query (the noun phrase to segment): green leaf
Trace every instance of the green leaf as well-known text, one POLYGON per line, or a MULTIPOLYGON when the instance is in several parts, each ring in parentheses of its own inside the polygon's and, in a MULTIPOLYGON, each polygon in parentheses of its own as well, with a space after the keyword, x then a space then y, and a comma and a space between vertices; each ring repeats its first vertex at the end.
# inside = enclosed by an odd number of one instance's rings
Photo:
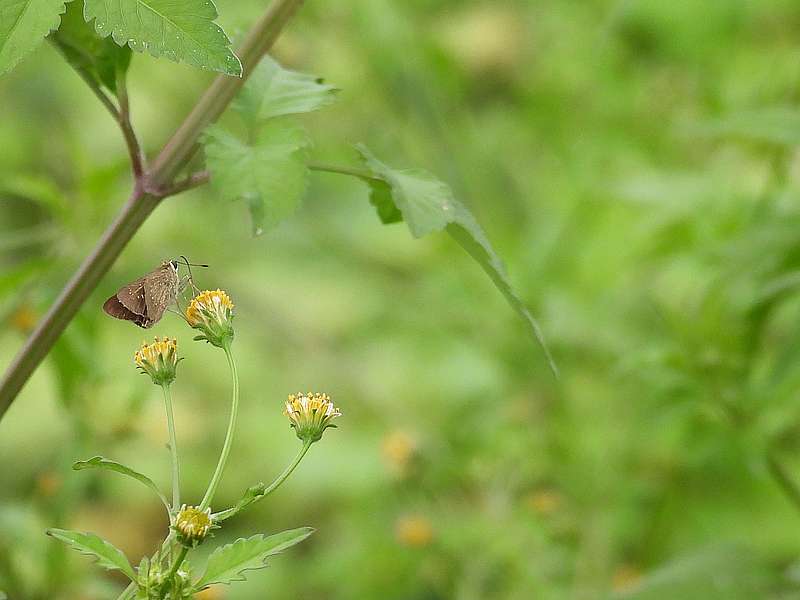
POLYGON ((391 224, 403 221, 403 215, 395 203, 392 198, 392 188, 386 181, 376 178, 364 178, 364 180, 370 187, 370 202, 375 208, 380 219, 383 224, 391 224))
POLYGON ((157 494, 166 508, 169 514, 170 508, 168 500, 151 479, 144 475, 128 467, 117 462, 98 456, 96 456, 86 461, 79 461, 74 463, 72 468, 77 471, 89 469, 105 469, 126 475, 140 482, 157 494))
POLYGON ((116 569, 121 571, 134 582, 136 577, 132 567, 123 553, 113 545, 94 534, 58 529, 48 529, 47 534, 69 545, 83 554, 94 556, 98 559, 97 564, 106 569, 112 570, 116 569))
POLYGON ((131 600, 135 598, 145 598, 145 596, 141 595, 141 590, 139 590, 137 585, 131 584, 117 597, 117 600, 131 600))
POLYGON ((258 236, 267 228, 271 227, 292 214, 298 206, 307 185, 306 151, 310 142, 303 130, 283 120, 269 122, 261 127, 250 144, 217 125, 209 127, 204 135, 205 152, 207 166, 212 175, 211 182, 225 200, 244 200, 248 204, 253 222, 253 233, 258 236))
POLYGON ((9 71, 27 54, 37 47, 48 34, 59 26, 60 16, 65 10, 65 0, 0 0, 0 75, 9 71))
POLYGON ((305 527, 286 531, 270 536, 258 534, 246 539, 241 538, 233 543, 217 548, 209 557, 205 572, 195 584, 195 590, 199 591, 213 584, 229 584, 233 582, 246 580, 243 573, 248 570, 263 568, 267 558, 283 551, 309 537, 314 532, 312 528, 305 527))
POLYGON ((285 69, 271 57, 265 55, 231 105, 247 122, 252 123, 265 120, 279 116, 311 112, 333 103, 339 90, 333 86, 326 84, 318 77, 285 69))
POLYGON ((84 0, 74 0, 68 4, 60 26, 52 39, 68 61, 79 71, 116 94, 116 80, 117 68, 123 73, 127 71, 131 58, 131 50, 128 46, 121 47, 110 38, 101 38, 84 19, 84 0))
POLYGON ((466 206, 454 198, 451 190, 447 185, 428 173, 417 170, 400 170, 392 168, 380 161, 364 145, 358 145, 357 149, 370 173, 370 177, 361 177, 370 185, 370 199, 383 223, 391 223, 404 219, 413 237, 419 238, 432 232, 446 230, 478 263, 487 274, 511 306, 525 322, 528 330, 542 348, 552 371, 557 375, 557 369, 537 322, 511 286, 503 264, 495 252, 484 232, 466 206))
POLYGON ((195 67, 216 71, 235 76, 241 76, 242 70, 241 63, 230 48, 230 40, 222 29, 214 22, 218 15, 216 7, 211 0, 85 0, 85 17, 87 21, 94 19, 95 30, 103 37, 112 36, 115 42, 121 46, 126 45, 138 52, 148 51, 154 57, 164 57, 176 62, 184 62, 195 67))

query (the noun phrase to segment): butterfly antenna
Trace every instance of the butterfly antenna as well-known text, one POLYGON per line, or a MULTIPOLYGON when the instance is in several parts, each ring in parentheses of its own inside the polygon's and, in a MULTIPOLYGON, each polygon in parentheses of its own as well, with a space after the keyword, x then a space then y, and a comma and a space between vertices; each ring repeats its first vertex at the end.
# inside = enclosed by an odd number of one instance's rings
POLYGON ((201 267, 207 268, 210 265, 204 264, 198 264, 190 263, 185 256, 181 255, 180 258, 183 260, 187 267, 188 273, 188 279, 191 286, 195 292, 199 293, 199 290, 195 284, 193 280, 191 269, 192 266, 201 267))

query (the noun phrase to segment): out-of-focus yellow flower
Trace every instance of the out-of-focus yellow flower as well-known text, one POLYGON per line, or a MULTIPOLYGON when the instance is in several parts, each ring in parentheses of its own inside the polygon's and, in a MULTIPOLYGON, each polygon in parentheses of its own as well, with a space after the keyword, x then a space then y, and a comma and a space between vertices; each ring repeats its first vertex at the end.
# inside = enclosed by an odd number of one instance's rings
POLYGON ((206 290, 194 297, 185 311, 185 317, 190 326, 203 334, 198 336, 194 339, 204 340, 218 347, 223 347, 231 342, 234 336, 234 332, 232 324, 234 304, 225 291, 217 289, 212 291, 206 290))
POLYGON ((40 474, 36 479, 36 487, 40 494, 45 497, 52 497, 56 495, 61 488, 62 484, 62 478, 56 473, 52 471, 48 471, 40 474))
POLYGON ((301 393, 289 395, 285 405, 284 414, 289 418, 290 424, 295 430, 297 435, 302 441, 315 442, 321 439, 324 430, 329 427, 337 427, 330 422, 335 418, 341 416, 341 412, 334 405, 330 397, 325 393, 310 393, 305 394, 301 393))
POLYGON ((389 468, 397 474, 401 476, 405 475, 409 467, 411 462, 417 453, 418 447, 417 441, 407 431, 397 430, 388 434, 384 439, 382 443, 382 454, 385 461, 389 468))
POLYGON ((544 516, 552 514, 558 510, 562 506, 563 502, 562 496, 558 491, 551 489, 544 489, 532 493, 527 497, 526 502, 529 507, 536 513, 544 516))
POLYGON ((36 324, 38 318, 36 312, 25 303, 17 308, 12 314, 10 322, 12 327, 20 333, 26 334, 33 330, 36 324))
POLYGON ((430 544, 433 539, 434 534, 432 526, 430 522, 426 517, 419 515, 407 515, 398 519, 395 525, 395 535, 398 542, 405 546, 416 548, 424 547, 430 544))
POLYGON ((174 528, 177 534, 178 541, 185 546, 190 547, 194 547, 202 543, 213 526, 210 507, 202 511, 199 507, 189 506, 184 504, 181 508, 177 516, 174 528))
POLYGON ((134 359, 137 366, 143 373, 148 374, 156 385, 169 385, 175 380, 178 361, 177 352, 177 340, 169 338, 159 339, 157 336, 152 344, 143 343, 141 348, 135 352, 134 359))
POLYGON ((621 593, 633 591, 642 578, 642 573, 636 566, 628 564, 624 564, 619 566, 613 574, 612 583, 612 591, 621 593))
POLYGON ((525 27, 518 9, 498 3, 476 4, 453 14, 448 13, 447 19, 443 21, 439 32, 439 38, 450 53, 471 72, 476 75, 485 75, 489 74, 502 75, 512 74, 524 61, 527 40, 525 27))

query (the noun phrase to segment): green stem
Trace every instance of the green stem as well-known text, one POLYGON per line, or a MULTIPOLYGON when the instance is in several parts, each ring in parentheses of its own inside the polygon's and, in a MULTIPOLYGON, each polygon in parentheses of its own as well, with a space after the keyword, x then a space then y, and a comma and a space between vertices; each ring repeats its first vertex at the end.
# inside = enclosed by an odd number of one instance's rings
POLYGON ((134 598, 136 591, 138 586, 137 586, 136 582, 131 582, 123 591, 118 597, 117 600, 129 600, 134 598))
POLYGON ((180 506, 180 476, 178 454, 176 434, 172 401, 169 383, 162 386, 164 396, 165 408, 169 433, 169 442, 172 466, 172 488, 173 494, 172 513, 176 512, 180 506))
POLYGON ((143 175, 145 168, 145 160, 137 137, 132 125, 130 117, 130 108, 128 95, 126 74, 119 64, 117 65, 116 72, 116 93, 119 103, 118 123, 120 127, 128 150, 132 171, 136 181, 143 175))
POLYGON ((237 370, 235 361, 230 348, 229 340, 223 347, 230 368, 232 379, 232 396, 230 416, 224 444, 214 473, 204 496, 199 507, 201 511, 209 507, 218 486, 231 449, 238 412, 239 398, 239 383, 237 370))
POLYGON ((312 162, 307 165, 310 170, 338 174, 348 175, 364 179, 381 181, 383 180, 366 170, 344 166, 315 163, 312 162))
POLYGON ((4 415, 22 388, 107 271, 162 198, 161 189, 169 186, 194 155, 200 135, 207 126, 219 118, 264 55, 268 51, 303 0, 274 0, 251 30, 238 53, 244 68, 242 78, 219 75, 156 158, 150 171, 143 175, 144 183, 138 181, 128 202, 105 232, 95 248, 83 262, 26 342, 6 371, 0 383, 0 419, 4 415), (153 189, 157 193, 147 193, 146 189, 153 189))
POLYGON ((185 546, 183 546, 177 558, 173 564, 169 572, 164 580, 161 591, 162 595, 166 590, 167 588, 173 580, 178 570, 188 554, 189 548, 185 546))
POLYGON ((266 497, 278 488, 289 476, 301 461, 311 446, 313 442, 306 441, 295 458, 277 478, 267 487, 263 491, 258 490, 254 493, 249 493, 233 507, 212 516, 215 522, 225 520, 235 515, 252 504, 266 497))

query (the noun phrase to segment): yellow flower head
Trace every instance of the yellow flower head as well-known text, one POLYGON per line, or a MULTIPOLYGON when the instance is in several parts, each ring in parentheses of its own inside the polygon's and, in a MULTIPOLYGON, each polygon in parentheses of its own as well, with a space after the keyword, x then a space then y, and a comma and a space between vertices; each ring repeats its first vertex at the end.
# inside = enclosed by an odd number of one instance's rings
POLYGON ((434 536, 434 532, 431 523, 426 517, 419 515, 407 515, 398 519, 395 525, 395 534, 398 542, 405 546, 416 548, 424 547, 430 544, 434 536))
POLYGON ((195 339, 204 340, 218 347, 223 347, 233 339, 234 333, 232 323, 234 305, 230 298, 225 291, 217 289, 213 291, 206 290, 193 298, 185 312, 185 317, 190 326, 201 331, 202 335, 198 335, 195 339))
POLYGON ((188 506, 184 504, 181 508, 177 516, 174 528, 180 543, 188 547, 194 547, 200 544, 207 536, 210 531, 214 526, 211 517, 211 512, 210 508, 203 510, 193 506, 188 506))
POLYGON ((177 363, 181 360, 177 357, 177 340, 168 338, 160 339, 156 337, 154 342, 150 344, 143 343, 141 348, 135 352, 134 359, 137 366, 142 372, 149 375, 156 385, 169 385, 175 380, 177 363))
POLYGON ((382 453, 386 464, 397 476, 404 476, 408 471, 418 454, 418 443, 415 437, 406 431, 396 430, 387 435, 382 442, 382 453))
POLYGON ((331 422, 334 418, 341 416, 341 412, 334 405, 330 397, 325 393, 310 393, 305 394, 301 393, 289 395, 285 405, 284 414, 289 418, 290 424, 295 430, 297 435, 301 440, 313 443, 321 439, 324 430, 329 427, 336 427, 331 422))

